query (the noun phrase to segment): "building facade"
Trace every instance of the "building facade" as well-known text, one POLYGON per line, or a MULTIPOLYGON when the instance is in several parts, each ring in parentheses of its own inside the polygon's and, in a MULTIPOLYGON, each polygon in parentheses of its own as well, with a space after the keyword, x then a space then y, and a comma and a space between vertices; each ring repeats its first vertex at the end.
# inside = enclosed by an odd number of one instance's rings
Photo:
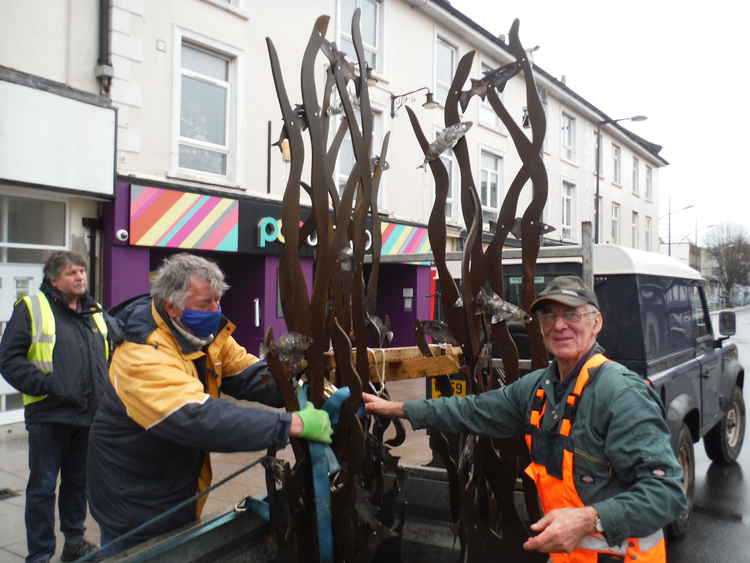
MULTIPOLYGON (((13 2, 3 6, 0 39, 0 333, 4 329, 16 300, 26 294, 36 292, 42 279, 42 266, 51 251, 63 249, 75 250, 88 257, 92 266, 91 277, 96 285, 100 269, 99 218, 102 207, 114 197, 116 112, 96 75, 106 73, 106 68, 100 66, 98 4, 95 0, 83 0, 79 2, 13 2)), ((0 424, 21 420, 23 416, 21 395, 0 378, 0 424)))
MULTIPOLYGON (((150 276, 166 256, 186 249, 217 260, 232 287, 223 302, 224 312, 238 324, 237 339, 254 352, 268 327, 277 334, 285 330, 276 281, 280 233, 278 218, 289 165, 271 143, 279 137, 282 123, 269 66, 266 36, 275 43, 291 100, 300 103, 299 64, 315 19, 322 14, 331 15, 328 37, 346 52, 352 52, 350 21, 355 8, 361 9, 361 31, 375 83, 370 89, 374 114, 375 148, 390 130, 389 167, 381 183, 380 202, 385 254, 429 252, 425 226, 435 197, 432 175, 416 168, 423 158, 402 105, 412 106, 429 138, 444 126, 442 110, 422 108, 426 90, 443 102, 460 57, 474 49, 473 78, 512 60, 504 42, 442 0, 317 0, 288 3, 245 0, 82 0, 49 2, 14 2, 0 26, 0 116, 20 120, 10 137, 0 137, 0 210, 25 205, 33 210, 36 223, 54 231, 54 235, 1 233, 2 267, 10 272, 2 291, 16 287, 1 304, 0 315, 8 316, 17 292, 36 286, 45 251, 55 247, 78 250, 93 257, 97 293, 107 307, 149 290, 150 276), (30 22, 44 31, 42 42, 17 22, 30 22), (55 100, 40 114, 34 95, 55 100), (73 98, 79 114, 61 102, 73 98), (12 167, 15 162, 28 163, 21 172, 12 167), (56 142, 43 145, 52 132, 56 142)), ((601 132, 599 175, 601 240, 649 250, 655 247, 659 199, 658 169, 665 164, 657 147, 617 124, 601 125, 610 116, 537 66, 537 83, 547 115, 547 135, 543 150, 550 186, 544 221, 555 228, 547 237, 552 244, 580 242, 580 223, 594 216, 597 129, 601 132)), ((486 103, 475 97, 462 118, 475 124, 467 136, 473 173, 489 228, 521 163, 508 133, 486 103)), ((391 316, 398 345, 413 344, 412 320, 430 317, 435 299, 430 267, 406 261, 382 266, 377 314, 391 316)), ((451 176, 451 194, 446 211, 449 228, 448 250, 459 250, 466 234, 460 207, 458 167, 450 154, 442 156, 451 176)), ((520 76, 509 81, 502 97, 512 116, 522 121, 526 89, 520 76)), ((350 143, 345 138, 336 167, 336 179, 343 186, 353 159, 350 143)), ((519 216, 530 199, 528 188, 520 199, 519 216)), ((314 272, 311 258, 306 262, 309 283, 314 272)))

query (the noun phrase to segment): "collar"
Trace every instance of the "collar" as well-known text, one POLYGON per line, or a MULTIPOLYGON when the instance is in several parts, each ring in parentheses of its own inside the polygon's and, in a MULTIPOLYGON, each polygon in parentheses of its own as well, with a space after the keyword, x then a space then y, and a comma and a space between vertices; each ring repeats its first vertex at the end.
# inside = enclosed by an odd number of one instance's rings
MULTIPOLYGON (((581 369, 587 360, 597 353, 603 353, 604 349, 596 341, 593 346, 579 360, 565 381, 575 380, 580 372, 581 369)), ((559 366, 556 358, 552 365, 553 371, 553 377, 556 383, 562 382, 561 381, 559 366)))
POLYGON ((45 278, 40 287, 40 291, 46 295, 49 300, 55 303, 65 310, 69 311, 76 314, 93 314, 101 312, 101 306, 87 293, 79 297, 79 306, 75 311, 68 306, 69 300, 61 291, 56 288, 45 278))

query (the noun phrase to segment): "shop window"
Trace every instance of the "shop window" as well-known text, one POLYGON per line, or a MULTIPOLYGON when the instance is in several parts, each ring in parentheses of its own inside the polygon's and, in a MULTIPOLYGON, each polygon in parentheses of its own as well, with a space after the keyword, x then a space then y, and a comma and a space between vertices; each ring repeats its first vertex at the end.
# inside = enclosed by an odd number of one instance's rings
POLYGON ((0 262, 29 263, 44 263, 52 250, 65 249, 67 237, 67 207, 64 201, 47 200, 12 196, 0 196, 0 262))

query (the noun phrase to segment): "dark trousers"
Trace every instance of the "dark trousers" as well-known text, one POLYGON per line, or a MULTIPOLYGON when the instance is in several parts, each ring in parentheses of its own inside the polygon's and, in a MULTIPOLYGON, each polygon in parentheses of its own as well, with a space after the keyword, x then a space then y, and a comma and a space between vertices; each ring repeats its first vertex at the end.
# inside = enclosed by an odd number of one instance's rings
POLYGON ((25 560, 29 563, 53 557, 56 545, 54 509, 57 479, 60 473, 60 487, 58 503, 61 530, 67 541, 76 542, 83 537, 86 512, 86 461, 88 441, 88 428, 84 427, 47 423, 28 423, 27 428, 28 433, 29 477, 26 492, 25 520, 27 536, 28 556, 25 560))

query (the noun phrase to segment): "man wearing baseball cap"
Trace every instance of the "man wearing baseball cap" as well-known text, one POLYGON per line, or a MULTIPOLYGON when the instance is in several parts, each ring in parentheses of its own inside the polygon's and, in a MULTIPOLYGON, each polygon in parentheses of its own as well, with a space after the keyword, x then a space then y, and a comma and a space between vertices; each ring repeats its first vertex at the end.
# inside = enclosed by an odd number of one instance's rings
POLYGON ((532 459, 524 471, 535 482, 544 516, 530 526, 535 535, 525 542, 525 549, 548 553, 554 563, 583 563, 605 561, 666 562, 666 548, 662 528, 677 518, 688 506, 682 487, 682 472, 671 446, 660 400, 640 376, 605 357, 596 339, 604 323, 595 293, 578 276, 560 276, 552 280, 532 304, 531 312, 538 319, 546 348, 554 358, 547 368, 534 371, 505 387, 472 396, 401 402, 387 401, 373 395, 363 394, 368 412, 386 416, 407 418, 414 428, 430 427, 446 432, 469 432, 502 439, 523 434, 532 459))

